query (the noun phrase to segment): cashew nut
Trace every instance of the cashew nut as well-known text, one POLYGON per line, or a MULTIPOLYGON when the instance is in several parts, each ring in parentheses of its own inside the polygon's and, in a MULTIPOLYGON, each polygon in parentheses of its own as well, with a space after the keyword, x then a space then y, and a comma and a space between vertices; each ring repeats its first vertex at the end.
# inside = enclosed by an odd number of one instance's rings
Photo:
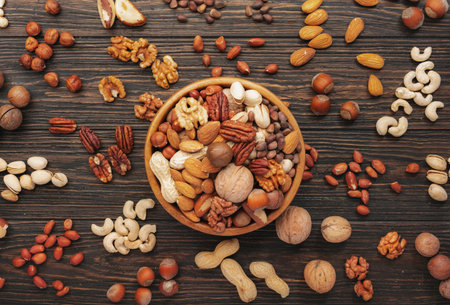
POLYGON ((432 102, 433 98, 434 97, 430 94, 428 94, 425 98, 421 92, 416 92, 415 94, 414 101, 417 105, 422 106, 426 106, 432 102))
POLYGON ((118 232, 112 232, 110 233, 104 237, 103 242, 104 248, 110 253, 115 253, 119 251, 114 247, 113 243, 116 242, 114 241, 122 236, 117 233, 118 232))
POLYGON ((125 227, 129 230, 129 232, 127 236, 128 240, 132 242, 133 241, 134 241, 138 238, 139 232, 139 225, 137 221, 130 219, 125 219, 124 223, 125 227))
POLYGON ((409 71, 404 77, 404 84, 406 88, 412 91, 417 91, 421 90, 424 86, 422 83, 418 82, 419 83, 414 83, 412 82, 416 75, 415 71, 409 71))
POLYGON ((138 201, 135 207, 135 211, 137 216, 140 220, 145 220, 146 218, 146 211, 147 209, 151 209, 153 208, 155 204, 154 200, 150 199, 142 199, 138 201))
POLYGON ((399 137, 403 135, 407 130, 408 126, 408 122, 407 118, 403 117, 401 117, 398 121, 398 125, 395 127, 390 127, 388 130, 388 131, 391 135, 395 137, 399 137))
POLYGON ((411 50, 411 57, 414 61, 418 62, 422 62, 427 60, 431 55, 432 51, 432 47, 427 47, 425 48, 423 53, 421 55, 420 50, 418 47, 413 47, 411 50))
POLYGON ((151 232, 152 233, 156 233, 156 225, 153 225, 147 224, 143 226, 142 226, 140 230, 139 231, 139 239, 143 242, 145 242, 148 238, 151 232))
POLYGON ((100 236, 104 236, 112 232, 112 231, 114 227, 113 221, 109 218, 105 218, 103 226, 99 226, 95 224, 92 224, 91 226, 91 230, 95 235, 100 236))
POLYGON ((404 87, 398 87, 395 92, 396 97, 399 98, 407 100, 407 99, 411 99, 415 97, 415 92, 411 91, 408 89, 404 87))
POLYGON ((428 76, 430 80, 430 83, 422 89, 422 93, 426 94, 430 94, 434 92, 440 87, 441 79, 440 75, 436 72, 432 70, 428 72, 428 76))
POLYGON ((390 116, 384 116, 379 119, 378 120, 376 124, 376 129, 378 133, 378 134, 383 136, 386 135, 390 126, 397 126, 398 124, 397 120, 394 118, 390 116))
POLYGON ((142 241, 141 240, 137 240, 131 241, 128 237, 124 237, 124 245, 129 249, 135 249, 139 248, 139 247, 142 243, 142 241))
POLYGON ((136 215, 136 213, 133 207, 134 206, 134 202, 130 200, 129 200, 125 202, 123 208, 123 215, 127 218, 131 219, 135 219, 136 215))
POLYGON ((391 104, 391 109, 394 113, 398 111, 399 107, 403 107, 404 112, 409 115, 412 113, 413 109, 409 103, 405 100, 401 99, 398 99, 391 104))
POLYGON ((124 244, 125 240, 125 237, 121 236, 114 241, 114 245, 116 249, 117 249, 119 253, 123 255, 127 255, 130 251, 124 244))
POLYGON ((429 120, 433 122, 437 120, 438 118, 437 109, 439 108, 443 108, 444 106, 444 104, 442 102, 438 101, 434 101, 427 106, 425 110, 425 115, 429 120))
POLYGON ((423 62, 418 65, 417 65, 415 74, 418 81, 423 84, 427 84, 430 80, 430 79, 426 72, 424 71, 429 70, 430 70, 434 68, 434 63, 431 61, 425 61, 427 62, 423 62))
POLYGON ((147 242, 143 243, 139 246, 140 251, 143 253, 147 253, 152 251, 155 246, 156 242, 156 236, 152 233, 151 233, 148 238, 147 242))
POLYGON ((124 221, 122 217, 122 215, 115 220, 114 227, 115 231, 119 234, 123 236, 128 235, 128 230, 124 225, 124 221))

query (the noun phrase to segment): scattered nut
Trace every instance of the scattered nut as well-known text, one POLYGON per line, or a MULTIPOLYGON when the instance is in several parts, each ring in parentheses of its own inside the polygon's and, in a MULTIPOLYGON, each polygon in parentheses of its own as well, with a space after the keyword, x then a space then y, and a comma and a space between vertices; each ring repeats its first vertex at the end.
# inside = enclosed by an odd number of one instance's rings
POLYGON ((425 232, 420 234, 416 237, 415 243, 415 247, 419 254, 425 257, 432 257, 438 253, 440 246, 440 242, 438 238, 433 234, 425 232))
POLYGON ((433 122, 437 120, 438 118, 437 109, 442 108, 444 108, 444 104, 442 102, 438 101, 434 101, 432 102, 426 106, 425 112, 425 116, 431 121, 433 122))
POLYGON ((351 226, 347 219, 339 216, 329 216, 322 221, 321 228, 322 235, 327 242, 334 243, 340 243, 346 240, 350 237, 352 231, 351 226))
POLYGON ((68 89, 70 91, 74 93, 79 91, 81 89, 82 85, 82 83, 80 79, 77 75, 72 75, 66 79, 66 86, 68 89))
POLYGON ((313 260, 308 263, 305 267, 304 272, 304 277, 307 284, 310 288, 320 294, 322 294, 330 291, 334 286, 336 278, 336 273, 334 268, 329 262, 322 260, 313 260))
POLYGON ((26 88, 22 86, 14 86, 9 90, 8 94, 8 98, 11 104, 18 108, 23 108, 25 107, 30 103, 31 99, 29 91, 26 88))
POLYGON ((60 13, 61 8, 59 2, 55 0, 47 0, 45 4, 45 8, 46 12, 52 15, 56 15, 60 13))

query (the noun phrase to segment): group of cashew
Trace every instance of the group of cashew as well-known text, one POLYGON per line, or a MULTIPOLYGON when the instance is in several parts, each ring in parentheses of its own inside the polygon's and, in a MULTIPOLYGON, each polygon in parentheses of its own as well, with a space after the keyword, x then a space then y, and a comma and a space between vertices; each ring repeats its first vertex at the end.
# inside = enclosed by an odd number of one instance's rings
POLYGON ((103 226, 99 226, 95 224, 91 224, 91 229, 94 234, 98 236, 104 236, 103 243, 106 250, 110 253, 119 253, 123 255, 127 255, 131 249, 137 249, 139 248, 142 253, 146 253, 152 251, 156 243, 156 225, 146 224, 141 227, 135 219, 137 217, 141 220, 146 220, 147 209, 152 209, 156 203, 151 199, 141 199, 135 206, 133 201, 126 201, 123 207, 123 215, 125 219, 121 216, 117 218, 114 222, 109 218, 105 218, 103 226))
MULTIPOLYGON (((413 99, 418 106, 426 107, 425 111, 425 115, 432 123, 438 119, 437 109, 445 107, 443 103, 439 101, 433 101, 432 94, 439 88, 441 81, 441 77, 437 72, 433 71, 434 63, 428 60, 432 52, 432 47, 427 47, 422 54, 417 46, 411 49, 411 57, 415 62, 420 62, 417 66, 415 71, 408 72, 404 77, 404 87, 400 87, 396 89, 395 94, 398 99, 391 104, 391 109, 395 114, 401 106, 404 112, 408 115, 412 114, 413 108, 407 100, 413 99)), ((400 137, 408 130, 408 121, 406 117, 402 117, 397 121, 393 116, 383 116, 377 121, 376 126, 378 134, 383 136, 388 133, 395 137, 400 137)))

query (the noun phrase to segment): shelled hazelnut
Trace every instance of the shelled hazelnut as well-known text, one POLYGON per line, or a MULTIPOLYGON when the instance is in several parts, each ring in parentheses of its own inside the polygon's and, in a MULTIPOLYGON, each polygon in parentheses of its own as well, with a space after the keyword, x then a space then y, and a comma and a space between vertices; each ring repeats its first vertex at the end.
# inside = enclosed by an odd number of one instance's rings
POLYGON ((82 83, 80 79, 77 75, 72 75, 66 79, 66 85, 69 91, 73 92, 73 93, 77 92, 81 89, 82 83))
POLYGON ((27 54, 22 54, 19 61, 20 61, 20 63, 25 69, 30 70, 31 68, 32 61, 33 59, 31 55, 27 54))
POLYGON ((59 83, 59 79, 58 75, 54 72, 50 72, 46 74, 45 73, 44 78, 45 80, 49 86, 53 87, 57 87, 59 83))
POLYGON ((26 26, 26 33, 30 36, 34 36, 32 37, 39 35, 40 31, 41 33, 41 29, 40 27, 36 22, 32 21, 30 21, 26 26))
POLYGON ((50 45, 54 45, 58 40, 59 36, 59 33, 57 29, 48 29, 45 34, 44 39, 46 43, 50 45))
POLYGON ((47 0, 45 4, 45 8, 46 12, 52 15, 56 15, 60 13, 61 8, 59 2, 55 0, 47 0))
POLYGON ((30 36, 26 39, 25 44, 25 49, 29 52, 34 52, 38 46, 39 44, 37 40, 34 37, 30 36))
POLYGON ((46 67, 45 62, 42 58, 38 57, 36 57, 32 59, 31 64, 31 69, 35 71, 39 72, 43 71, 46 67))
POLYGON ((39 57, 45 60, 47 60, 51 58, 53 54, 53 50, 52 49, 49 45, 45 43, 40 43, 42 44, 39 44, 35 51, 35 54, 39 57))
POLYGON ((70 32, 62 32, 60 35, 60 39, 59 41, 61 45, 68 47, 73 46, 75 42, 75 40, 73 36, 70 32))

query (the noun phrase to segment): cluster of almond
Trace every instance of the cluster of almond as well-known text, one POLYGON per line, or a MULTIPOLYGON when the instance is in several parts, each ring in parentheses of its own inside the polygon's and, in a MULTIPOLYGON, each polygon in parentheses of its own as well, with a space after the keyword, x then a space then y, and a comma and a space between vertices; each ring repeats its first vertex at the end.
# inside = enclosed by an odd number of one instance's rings
POLYGON ((160 183, 162 195, 167 202, 176 203, 183 214, 193 222, 206 221, 213 230, 220 233, 230 226, 244 227, 250 224, 253 219, 256 223, 263 224, 268 223, 266 209, 273 210, 277 209, 284 203, 284 194, 290 189, 301 149, 299 131, 293 129, 283 112, 267 100, 256 90, 246 90, 240 82, 234 82, 229 89, 216 85, 211 85, 200 91, 192 90, 188 96, 181 98, 172 111, 168 114, 167 119, 150 138, 151 144, 160 151, 153 152, 149 166, 160 183), (259 188, 253 185, 259 184, 259 188))

